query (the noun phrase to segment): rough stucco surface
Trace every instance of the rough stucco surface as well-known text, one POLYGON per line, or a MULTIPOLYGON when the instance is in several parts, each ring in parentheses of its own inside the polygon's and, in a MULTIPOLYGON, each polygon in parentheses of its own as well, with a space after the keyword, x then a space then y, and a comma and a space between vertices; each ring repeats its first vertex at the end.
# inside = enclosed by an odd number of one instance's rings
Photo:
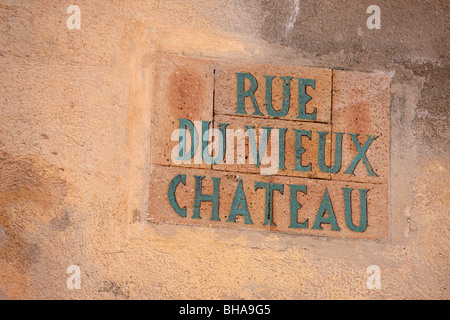
POLYGON ((315 1, 311 0, 181 1, 31 1, 1 0, 0 8, 0 299, 7 299, 104 299, 201 299, 287 299, 347 298, 392 299, 449 299, 449 151, 449 37, 448 30, 450 7, 448 1, 315 1), (150 96, 151 58, 157 52, 185 56, 249 62, 320 67, 359 71, 382 72, 391 75, 391 109, 390 226, 388 239, 378 241, 337 239, 256 231, 151 224, 145 221, 151 176, 150 163, 150 119, 152 104, 150 96), (381 7, 381 30, 368 30, 366 9, 371 3, 381 7), (81 267, 81 290, 69 290, 66 285, 67 269, 71 264, 81 267), (66 9, 73 3, 81 8, 81 30, 68 30, 66 9), (369 290, 366 284, 370 264, 381 267, 381 290, 369 290))

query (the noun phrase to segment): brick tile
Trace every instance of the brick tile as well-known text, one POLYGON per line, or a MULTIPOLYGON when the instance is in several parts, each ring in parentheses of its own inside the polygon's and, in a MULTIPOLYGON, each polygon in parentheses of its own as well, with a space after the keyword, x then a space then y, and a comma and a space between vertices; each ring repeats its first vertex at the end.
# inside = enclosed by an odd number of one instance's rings
MULTIPOLYGON (((274 170, 269 170, 271 165, 262 163, 259 168, 255 166, 255 161, 250 162, 252 152, 251 154, 249 143, 249 137, 245 137, 245 145, 242 145, 240 138, 235 140, 234 160, 230 161, 226 154, 232 154, 232 146, 230 138, 228 136, 227 150, 224 161, 220 164, 214 165, 213 169, 249 173, 285 175, 291 176, 312 177, 326 179, 330 179, 330 173, 319 171, 318 161, 319 131, 324 132, 330 132, 324 137, 325 144, 324 155, 325 163, 328 164, 330 160, 331 144, 331 127, 329 124, 300 122, 281 120, 271 120, 259 118, 252 118, 236 116, 216 115, 214 118, 215 124, 215 128, 219 129, 219 123, 224 123, 228 124, 227 129, 237 130, 241 130, 244 134, 247 126, 254 126, 255 135, 259 150, 261 150, 259 138, 260 136, 260 129, 264 127, 270 127, 271 129, 267 145, 267 151, 268 158, 272 160, 274 170), (297 135, 299 141, 301 138, 301 147, 305 149, 304 153, 301 156, 301 165, 305 168, 296 167, 296 158, 295 154, 296 146, 296 133, 294 130, 298 131, 297 135), (279 161, 279 155, 283 153, 279 148, 279 139, 285 134, 285 154, 284 167, 281 165, 283 161, 279 161), (240 149, 245 150, 245 164, 238 163, 237 154, 240 149), (277 146, 273 153, 271 148, 273 139, 277 143, 273 146, 277 146), (309 134, 311 139, 307 136, 300 137, 301 130, 305 131, 304 134, 309 134)), ((228 130, 228 135, 231 135, 228 130)))
MULTIPOLYGON (((178 135, 175 141, 171 141, 172 132, 179 128, 179 118, 186 119, 193 122, 203 120, 212 122, 213 114, 213 93, 214 81, 213 77, 214 63, 210 60, 204 60, 188 58, 180 58, 161 54, 154 57, 154 73, 152 86, 152 122, 151 135, 152 163, 163 165, 177 165, 187 167, 196 167, 207 168, 211 166, 203 162, 196 164, 192 158, 190 164, 180 164, 172 162, 172 151, 178 144, 178 135)), ((198 146, 197 153, 202 149, 198 146)))
MULTIPOLYGON (((332 71, 327 69, 241 64, 220 61, 216 63, 214 80, 214 62, 205 60, 156 55, 154 61, 152 101, 152 172, 148 222, 167 223, 226 228, 252 229, 311 235, 351 238, 379 239, 387 237, 389 225, 388 207, 389 141, 389 77, 385 75, 343 71, 332 71), (284 136, 284 161, 273 171, 263 160, 259 167, 249 161, 253 158, 248 137, 234 149, 243 149, 243 163, 238 162, 236 150, 231 161, 228 154, 222 163, 208 164, 202 158, 199 163, 185 164, 173 163, 172 151, 179 141, 171 141, 172 133, 179 128, 179 119, 192 120, 201 136, 201 119, 210 123, 210 127, 231 129, 245 131, 254 127, 257 147, 260 151, 260 129, 271 127, 266 153, 276 166, 281 158, 277 142, 272 149, 274 134, 284 136), (246 84, 245 91, 250 88, 249 81, 235 73, 251 73, 259 87, 254 96, 261 114, 256 114, 250 97, 245 98, 245 113, 236 114, 238 77, 246 84), (315 89, 308 87, 307 92, 313 99, 305 105, 307 114, 317 109, 317 119, 298 119, 297 78, 316 79, 315 89), (282 117, 278 114, 283 100, 283 80, 279 76, 292 76, 289 113, 282 117), (265 91, 269 75, 273 77, 273 99, 275 116, 267 113, 265 91), (296 226, 291 220, 291 201, 294 210, 297 202, 290 199, 293 186, 298 185, 297 200, 303 206, 299 209, 296 226), (211 200, 215 185, 218 189, 219 197, 216 212, 213 201, 202 201, 195 203, 196 183, 203 188, 197 191, 204 200, 211 200), (360 196, 367 201, 367 226, 360 227, 360 196), (346 196, 351 195, 352 221, 346 220, 346 196), (320 206, 328 210, 320 224, 316 221, 320 206), (273 207, 273 225, 269 227, 267 213, 273 207), (171 195, 170 186, 174 187, 175 177, 179 179, 175 193, 171 195), (319 157, 320 141, 325 144, 324 153, 319 157), (296 143, 301 134, 304 153, 296 143), (342 153, 339 152, 338 141, 342 138, 342 153), (331 206, 336 219, 330 221, 331 206), (301 167, 296 160, 302 155, 301 167), (355 161, 357 154, 361 155, 359 163, 355 161), (331 86, 333 82, 333 99, 331 99, 331 86), (307 221, 309 226, 298 224, 307 221), (237 214, 231 219, 231 212, 237 214)), ((201 158, 202 143, 200 135, 196 159, 201 158)), ((227 140, 228 153, 231 146, 227 140)))
MULTIPOLYGON (((276 226, 271 226, 271 231, 275 231, 318 236, 327 236, 340 238, 365 239, 380 239, 388 237, 389 219, 389 213, 388 190, 387 185, 306 179, 289 177, 271 177, 271 183, 284 184, 284 194, 274 193, 273 204, 274 208, 273 221, 276 226), (344 188, 354 189, 351 193, 352 222, 355 227, 361 226, 360 195, 359 189, 368 190, 367 195, 367 228, 362 232, 352 230, 347 226, 345 215, 344 188), (322 202, 325 196, 325 189, 327 191, 336 220, 337 226, 340 230, 333 230, 333 223, 318 224, 323 230, 313 228, 322 202), (307 219, 307 228, 302 228, 298 225, 291 225, 291 214, 290 205, 291 189, 290 185, 306 186, 306 194, 302 193, 305 189, 297 191, 297 200, 302 206, 297 213, 297 222, 303 225, 307 219)), ((326 219, 330 217, 328 210, 324 215, 326 219)))
MULTIPOLYGON (((389 175, 390 127, 389 113, 390 105, 390 77, 384 74, 373 74, 359 72, 339 71, 333 71, 333 78, 332 133, 343 132, 342 168, 338 173, 332 174, 332 180, 355 181, 363 182, 386 183, 389 175), (365 142, 370 143, 371 139, 367 136, 376 137, 368 148, 366 154, 369 164, 373 169, 374 175, 362 161, 358 163, 354 171, 354 175, 350 174, 351 170, 347 171, 354 158, 358 154, 354 139, 358 139, 358 146, 363 146, 365 142), (349 134, 360 134, 353 137, 349 134)), ((334 159, 334 149, 331 157, 334 159)))
MULTIPOLYGON (((290 105, 288 113, 280 119, 286 120, 307 121, 330 123, 331 117, 331 85, 332 71, 328 69, 292 66, 283 66, 260 64, 249 64, 225 62, 221 61, 216 63, 215 90, 215 114, 236 115, 238 98, 237 97, 238 75, 235 73, 249 73, 255 78, 258 88, 255 92, 254 96, 260 111, 261 115, 252 115, 255 111, 250 97, 245 97, 245 108, 246 114, 241 115, 249 117, 275 118, 270 116, 266 108, 266 80, 265 76, 275 76, 272 80, 272 106, 275 111, 281 111, 283 99, 283 86, 285 81, 290 84, 290 105), (306 93, 313 99, 306 103, 305 108, 306 114, 312 114, 315 109, 317 113, 314 120, 298 119, 299 111, 299 103, 298 94, 299 82, 296 78, 308 79, 315 80, 315 88, 312 86, 299 86, 306 89, 306 93), (292 81, 284 80, 280 77, 292 77, 292 81)), ((243 81, 245 85, 244 92, 250 89, 251 80, 247 79, 243 81)), ((306 97, 303 93, 300 97, 304 98, 306 97)), ((280 113, 274 113, 280 115, 280 113)))
MULTIPOLYGON (((268 183, 268 177, 233 173, 209 170, 174 167, 166 167, 156 165, 152 166, 152 177, 150 187, 149 212, 148 222, 190 225, 197 225, 210 227, 268 230, 268 224, 264 226, 265 214, 265 191, 261 189, 255 191, 255 181, 268 183), (219 203, 218 216, 220 221, 211 220, 213 211, 213 202, 201 202, 199 212, 200 219, 194 218, 195 192, 195 176, 206 177, 200 181, 202 185, 201 194, 214 195, 214 177, 218 182, 219 190, 219 203), (169 201, 168 191, 171 182, 177 175, 185 175, 185 185, 181 182, 175 190, 175 199, 181 209, 186 207, 186 216, 183 217, 176 213, 169 201), (234 221, 228 221, 233 203, 235 209, 243 209, 246 203, 252 224, 245 223, 245 215, 236 215, 234 221), (245 198, 244 202, 241 192, 235 197, 238 186, 242 188, 245 198), (243 185, 239 186, 240 180, 243 185)), ((240 210, 232 210, 237 213, 240 210)))

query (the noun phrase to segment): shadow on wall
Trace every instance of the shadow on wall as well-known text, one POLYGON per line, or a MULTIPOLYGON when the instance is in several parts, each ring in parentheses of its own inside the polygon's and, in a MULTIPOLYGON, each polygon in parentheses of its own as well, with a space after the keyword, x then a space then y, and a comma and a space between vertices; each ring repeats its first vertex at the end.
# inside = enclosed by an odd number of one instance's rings
POLYGON ((43 235, 49 228, 61 231, 65 230, 70 224, 69 214, 63 210, 63 204, 67 188, 65 181, 61 178, 62 169, 56 169, 41 163, 37 159, 25 158, 15 158, 9 154, 0 151, 0 284, 0 298, 5 299, 9 298, 16 299, 29 294, 30 284, 29 274, 32 264, 38 261, 41 249, 43 235))

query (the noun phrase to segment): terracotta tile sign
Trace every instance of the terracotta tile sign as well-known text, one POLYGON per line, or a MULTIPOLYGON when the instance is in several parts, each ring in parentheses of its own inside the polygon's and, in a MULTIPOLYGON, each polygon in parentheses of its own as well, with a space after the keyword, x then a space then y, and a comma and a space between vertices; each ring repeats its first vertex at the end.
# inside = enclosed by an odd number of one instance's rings
POLYGON ((157 55, 154 59, 152 83, 151 175, 148 222, 193 225, 223 228, 253 229, 277 232, 361 239, 381 239, 388 237, 389 219, 388 179, 389 175, 389 139, 390 77, 380 73, 367 73, 295 66, 257 65, 157 55))

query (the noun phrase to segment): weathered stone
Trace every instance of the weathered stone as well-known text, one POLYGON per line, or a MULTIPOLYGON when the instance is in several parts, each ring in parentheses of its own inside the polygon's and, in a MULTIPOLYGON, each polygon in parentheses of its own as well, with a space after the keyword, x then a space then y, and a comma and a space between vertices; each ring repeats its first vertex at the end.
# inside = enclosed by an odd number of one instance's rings
MULTIPOLYGON (((330 173, 320 171, 318 164, 319 150, 319 132, 331 132, 331 125, 327 124, 255 118, 232 116, 218 115, 214 117, 216 129, 220 123, 227 124, 227 142, 224 162, 213 166, 214 169, 241 172, 256 173, 270 175, 285 175, 329 179, 330 173), (258 159, 249 144, 250 139, 256 141, 257 149, 260 156, 260 165, 257 167, 258 159), (239 158, 245 163, 237 161, 241 151, 245 155, 239 158), (265 157, 263 153, 265 140, 267 143, 265 157), (245 128, 253 128, 253 134, 245 128), (233 132, 236 137, 233 148, 233 132), (234 159, 230 158, 234 153, 234 159)), ((322 154, 325 163, 329 163, 331 149, 330 144, 331 133, 323 137, 324 146, 322 154)))
POLYGON ((182 168, 178 167, 164 167, 156 165, 152 167, 152 178, 150 186, 151 199, 149 199, 148 222, 193 225, 227 228, 269 230, 268 225, 264 225, 265 219, 265 195, 264 190, 255 190, 255 181, 268 183, 268 177, 255 175, 239 174, 217 171, 182 168), (216 184, 216 195, 214 192, 216 184), (212 200, 215 194, 216 199, 212 200))
MULTIPOLYGON (((152 163, 163 165, 176 165, 186 167, 194 167, 207 168, 211 166, 201 161, 194 161, 200 157, 200 146, 196 150, 195 154, 182 160, 178 158, 178 151, 179 135, 176 130, 180 128, 180 119, 192 121, 212 121, 213 115, 213 87, 214 83, 213 74, 214 70, 213 61, 189 58, 179 58, 167 55, 155 55, 153 60, 154 72, 152 84, 152 113, 151 117, 152 127, 151 131, 152 163)), ((187 153, 191 150, 188 144, 184 151, 187 153)))
POLYGON ((286 177, 271 177, 271 183, 284 184, 284 193, 275 193, 273 201, 274 210, 273 217, 274 225, 270 226, 270 231, 277 231, 309 235, 339 237, 356 239, 360 238, 369 239, 380 239, 388 237, 389 221, 388 198, 388 189, 386 185, 332 181, 286 177), (361 222, 361 218, 365 212, 367 216, 367 224, 361 222), (366 210, 361 211, 361 199, 366 205, 366 210), (351 211, 345 207, 351 203, 351 211), (349 196, 346 200, 346 192, 349 196))
POLYGON ((264 64, 249 64, 225 62, 216 62, 215 91, 215 114, 253 116, 273 119, 274 117, 287 120, 308 121, 330 123, 331 119, 331 81, 332 73, 330 69, 326 69, 307 67, 270 65, 264 64), (244 91, 239 95, 238 87, 244 91), (254 100, 250 94, 254 91, 254 100), (271 91, 266 88, 271 85, 271 91), (252 80, 254 87, 251 86, 252 80))
MULTIPOLYGON (((332 180, 356 181, 363 182, 386 183, 389 177, 390 147, 389 149, 390 135, 389 109, 390 103, 390 79, 388 75, 379 73, 366 73, 335 70, 333 74, 333 95, 332 118, 332 128, 334 135, 338 132, 344 133, 342 145, 342 166, 340 171, 332 174, 332 180), (362 152, 357 152, 359 147, 362 152), (363 148, 365 144, 367 148, 363 148)), ((335 156, 335 151, 333 146, 332 160, 335 156)))

